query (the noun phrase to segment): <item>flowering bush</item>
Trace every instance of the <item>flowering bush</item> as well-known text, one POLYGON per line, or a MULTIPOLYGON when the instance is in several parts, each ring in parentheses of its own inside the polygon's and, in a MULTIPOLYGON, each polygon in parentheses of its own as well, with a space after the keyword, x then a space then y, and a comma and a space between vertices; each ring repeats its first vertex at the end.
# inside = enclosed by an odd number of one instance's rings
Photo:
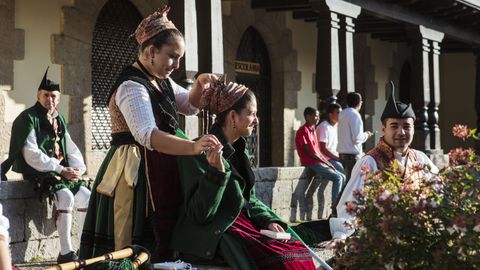
MULTIPOLYGON (((365 172, 365 187, 363 191, 356 191, 354 195, 357 201, 348 203, 348 209, 357 216, 355 234, 343 243, 336 245, 336 268, 359 269, 480 269, 480 158, 471 150, 455 150, 450 153, 450 164, 437 175, 430 174, 428 167, 415 163, 413 176, 403 178, 398 175, 398 164, 394 163, 392 168, 374 173, 365 172)), ((463 139, 475 136, 476 130, 469 130, 464 126, 457 125, 453 130, 454 135, 459 135, 463 139)))

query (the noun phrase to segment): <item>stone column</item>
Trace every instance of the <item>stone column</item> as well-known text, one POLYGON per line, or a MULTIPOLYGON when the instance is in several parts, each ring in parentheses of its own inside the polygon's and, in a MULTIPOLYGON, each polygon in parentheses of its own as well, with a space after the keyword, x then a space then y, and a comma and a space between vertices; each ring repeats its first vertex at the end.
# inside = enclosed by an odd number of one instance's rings
POLYGON ((317 24, 318 30, 316 76, 315 85, 318 97, 318 105, 321 111, 327 103, 336 102, 338 93, 343 88, 350 92, 354 92, 354 68, 353 45, 353 38, 354 26, 353 19, 360 15, 361 7, 339 0, 327 0, 324 2, 313 2, 312 6, 320 15, 317 24), (341 81, 341 73, 343 73, 345 80, 343 87, 341 81))
POLYGON ((412 84, 414 96, 411 97, 416 116, 415 127, 415 134, 413 142, 413 147, 423 151, 430 150, 430 131, 428 125, 428 106, 430 102, 429 56, 430 48, 428 40, 418 35, 413 42, 412 65, 412 74, 413 80, 412 84))
POLYGON ((210 0, 206 1, 197 2, 198 24, 198 48, 199 53, 198 57, 199 61, 199 72, 212 72, 220 75, 224 73, 223 40, 222 17, 221 4, 221 0, 210 0))
MULTIPOLYGON (((174 72, 173 77, 178 83, 187 89, 191 88, 195 80, 194 76, 197 74, 199 65, 198 60, 198 47, 197 24, 197 12, 195 2, 195 0, 191 0, 186 3, 186 1, 168 1, 172 11, 169 16, 179 30, 183 33, 185 40, 185 54, 181 62, 179 70, 174 72)), ((184 130, 188 137, 193 138, 198 137, 199 133, 198 122, 198 117, 194 116, 182 116, 181 114, 180 119, 181 128, 184 130)))
POLYGON ((413 105, 417 118, 415 124, 415 135, 413 143, 414 148, 434 154, 442 154, 440 143, 440 130, 438 124, 438 107, 440 100, 439 65, 439 43, 443 40, 444 34, 440 32, 421 26, 410 31, 413 38, 413 61, 412 73, 414 78, 412 84, 414 96, 411 97, 413 105))
MULTIPOLYGON (((355 74, 354 65, 354 54, 353 35, 354 31, 355 33, 354 26, 355 26, 354 22, 354 18, 345 16, 345 23, 344 27, 345 31, 345 50, 344 52, 346 56, 345 59, 346 76, 346 80, 345 87, 348 93, 351 92, 355 92, 355 82, 354 78, 355 74)), ((356 18, 360 12, 359 10, 355 17, 356 18)))
MULTIPOLYGON (((431 98, 431 101, 429 105, 429 124, 431 140, 431 151, 439 152, 437 154, 443 153, 443 150, 441 149, 440 134, 438 107, 440 103, 440 82, 439 65, 440 45, 441 38, 440 41, 432 40, 431 43, 432 50, 431 59, 431 90, 430 94, 431 98)), ((442 34, 442 40, 443 38, 443 32, 442 34)))
MULTIPOLYGON (((207 1, 201 1, 197 2, 198 26, 199 70, 200 73, 214 73, 218 75, 223 75, 224 71, 223 35, 222 22, 221 0, 209 0, 207 1)), ((206 111, 202 111, 199 115, 200 122, 199 125, 200 134, 207 133, 209 128, 214 120, 210 114, 206 111)))

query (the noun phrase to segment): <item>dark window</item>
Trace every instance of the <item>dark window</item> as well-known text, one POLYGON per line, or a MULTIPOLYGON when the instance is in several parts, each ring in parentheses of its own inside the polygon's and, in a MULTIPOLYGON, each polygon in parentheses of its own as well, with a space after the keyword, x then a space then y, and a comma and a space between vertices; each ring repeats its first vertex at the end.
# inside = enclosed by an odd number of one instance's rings
POLYGON ((261 36, 255 28, 249 27, 243 35, 238 48, 235 60, 256 63, 260 65, 259 74, 250 74, 237 72, 236 77, 236 81, 245 85, 251 89, 255 93, 257 100, 257 113, 260 124, 258 129, 255 129, 253 135, 247 138, 247 146, 253 155, 252 161, 252 166, 259 167, 271 166, 271 154, 272 150, 271 143, 272 139, 271 130, 271 72, 269 55, 265 44, 261 36))
POLYGON ((110 148, 110 139, 111 127, 106 100, 110 90, 122 69, 133 62, 136 58, 137 52, 137 47, 134 38, 129 38, 143 18, 134 5, 127 0, 109 0, 103 7, 98 16, 93 33, 91 62, 92 80, 92 149, 98 150, 110 148))

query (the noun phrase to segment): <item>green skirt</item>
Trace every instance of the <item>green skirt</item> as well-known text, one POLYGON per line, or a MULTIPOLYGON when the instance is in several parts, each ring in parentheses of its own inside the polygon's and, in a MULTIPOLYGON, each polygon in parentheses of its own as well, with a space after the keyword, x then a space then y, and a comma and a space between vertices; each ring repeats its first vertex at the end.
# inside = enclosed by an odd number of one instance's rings
MULTIPOLYGON (((114 154, 120 146, 112 146, 109 151, 99 170, 93 186, 81 239, 79 255, 81 259, 86 259, 102 255, 106 253, 114 251, 114 198, 98 193, 96 189, 103 177, 114 154)), ((142 156, 138 172, 138 180, 134 190, 133 215, 132 244, 142 245, 151 251, 155 245, 155 240, 153 236, 153 231, 146 216, 147 188, 146 184, 147 180, 145 172, 145 161, 143 155, 142 156)))

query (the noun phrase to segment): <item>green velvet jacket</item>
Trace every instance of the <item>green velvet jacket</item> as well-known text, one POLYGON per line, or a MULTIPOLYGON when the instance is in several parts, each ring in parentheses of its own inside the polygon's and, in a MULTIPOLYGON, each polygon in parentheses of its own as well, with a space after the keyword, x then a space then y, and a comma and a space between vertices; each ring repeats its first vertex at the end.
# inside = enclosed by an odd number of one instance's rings
POLYGON ((245 141, 242 137, 232 145, 227 142, 220 128, 214 125, 209 133, 216 135, 223 144, 223 162, 227 172, 223 173, 209 165, 205 155, 193 156, 181 156, 177 158, 183 195, 183 204, 180 208, 180 213, 171 242, 171 247, 179 252, 207 259, 213 259, 216 253, 218 245, 225 232, 235 221, 244 206, 244 213, 260 228, 266 228, 270 223, 275 222, 287 229, 287 225, 272 212, 269 208, 256 198, 254 185, 255 179, 245 148, 245 141))
MULTIPOLYGON (((38 147, 42 152, 52 158, 54 151, 55 133, 47 117, 47 110, 38 101, 35 105, 22 112, 13 122, 10 143, 8 159, 1 164, 2 178, 5 178, 4 174, 13 166, 13 171, 24 174, 32 175, 41 173, 39 172, 27 164, 22 154, 22 149, 30 132, 33 130, 35 131, 38 147)), ((67 153, 65 139, 65 133, 67 132, 65 118, 60 115, 57 117, 59 125, 58 133, 61 139, 60 144, 65 157, 61 164, 68 167, 67 153)))

